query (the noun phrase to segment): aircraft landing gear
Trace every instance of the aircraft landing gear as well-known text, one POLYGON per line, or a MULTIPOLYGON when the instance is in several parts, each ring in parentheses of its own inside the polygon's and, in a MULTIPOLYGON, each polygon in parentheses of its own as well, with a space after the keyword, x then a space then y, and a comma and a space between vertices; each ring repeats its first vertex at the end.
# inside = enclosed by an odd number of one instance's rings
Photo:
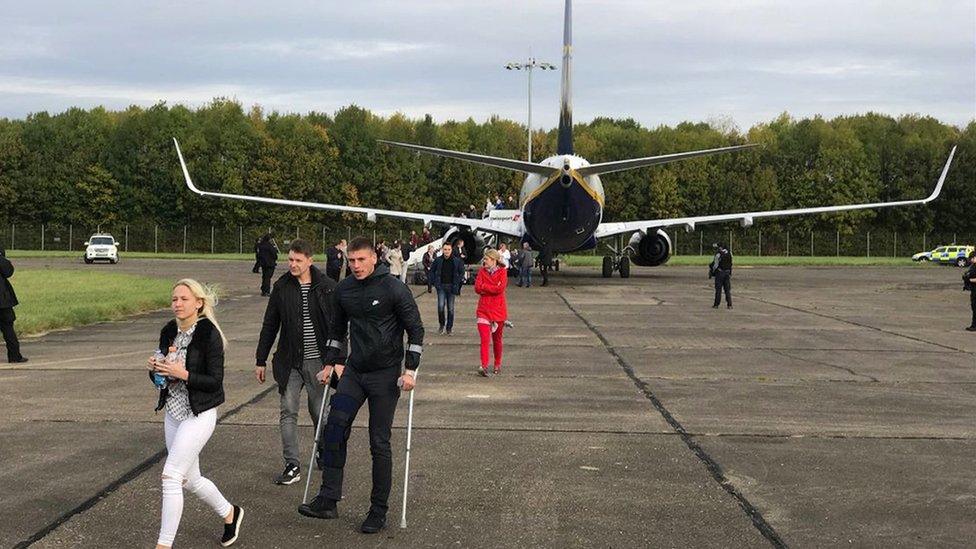
POLYGON ((612 256, 608 255, 603 257, 602 272, 603 278, 611 278, 614 271, 618 271, 621 278, 630 278, 630 261, 629 257, 625 255, 619 256, 612 256))

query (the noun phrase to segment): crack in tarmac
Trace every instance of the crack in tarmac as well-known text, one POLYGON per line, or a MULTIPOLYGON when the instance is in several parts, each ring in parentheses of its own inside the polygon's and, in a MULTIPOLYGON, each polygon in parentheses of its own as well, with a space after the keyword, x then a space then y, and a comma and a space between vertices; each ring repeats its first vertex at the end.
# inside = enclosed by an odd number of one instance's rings
POLYGON ((620 355, 601 332, 578 311, 558 289, 555 293, 589 330, 596 335, 632 381, 704 466, 710 474, 728 494, 732 496, 764 538, 777 548, 786 548, 786 544, 772 526, 768 523, 759 510, 733 484, 725 474, 722 466, 703 449, 694 439, 694 435, 685 430, 683 426, 663 404, 653 392, 647 383, 640 378, 629 364, 620 355))
POLYGON ((902 338, 969 355, 974 355, 976 352, 973 352, 943 344, 927 340, 922 338, 904 334, 851 320, 840 317, 812 311, 798 307, 783 304, 748 295, 743 295, 742 298, 803 313, 844 323, 859 327, 876 331, 884 334, 902 338))
MULTIPOLYGON (((26 539, 15 545, 14 549, 22 549, 28 547, 44 538, 70 519, 90 509, 123 486, 136 479, 161 461, 167 455, 167 451, 164 447, 110 483, 94 495, 45 526, 26 539)), ((238 413, 244 408, 256 403, 273 391, 276 387, 272 385, 260 392, 249 400, 226 412, 218 420, 218 424, 238 413)))
POLYGON ((785 351, 775 350, 771 352, 784 357, 812 364, 840 370, 848 373, 856 377, 863 377, 874 383, 879 383, 878 379, 870 375, 858 373, 852 369, 847 367, 836 365, 821 361, 805 357, 791 355, 785 351))

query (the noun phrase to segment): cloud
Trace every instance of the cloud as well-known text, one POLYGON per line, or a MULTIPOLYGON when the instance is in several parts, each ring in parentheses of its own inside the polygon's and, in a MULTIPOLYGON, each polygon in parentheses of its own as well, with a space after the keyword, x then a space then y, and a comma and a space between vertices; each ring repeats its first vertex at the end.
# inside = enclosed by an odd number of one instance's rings
POLYGON ((302 57, 315 59, 321 61, 348 60, 359 60, 393 56, 432 49, 435 45, 429 44, 389 41, 346 40, 302 39, 298 40, 227 44, 222 49, 234 52, 269 54, 280 57, 302 57))

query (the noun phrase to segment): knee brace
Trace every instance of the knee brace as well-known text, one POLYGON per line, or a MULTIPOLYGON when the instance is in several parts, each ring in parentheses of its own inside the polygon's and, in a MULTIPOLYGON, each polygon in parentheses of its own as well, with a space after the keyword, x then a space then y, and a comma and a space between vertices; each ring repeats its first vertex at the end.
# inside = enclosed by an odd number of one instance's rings
POLYGON ((332 398, 327 423, 319 443, 319 465, 322 467, 343 468, 345 460, 345 445, 348 438, 352 423, 359 406, 358 402, 353 398, 341 393, 337 393, 332 398))

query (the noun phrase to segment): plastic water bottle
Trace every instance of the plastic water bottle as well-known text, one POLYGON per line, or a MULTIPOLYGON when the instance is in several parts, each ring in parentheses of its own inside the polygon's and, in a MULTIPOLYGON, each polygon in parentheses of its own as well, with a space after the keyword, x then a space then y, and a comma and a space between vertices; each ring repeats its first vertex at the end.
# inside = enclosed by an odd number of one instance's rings
MULTIPOLYGON (((161 389, 165 388, 167 384, 167 380, 165 376, 156 372, 152 372, 152 378, 153 382, 157 389, 161 389)), ((164 361, 166 357, 161 350, 157 349, 154 353, 154 359, 157 361, 164 361)))

